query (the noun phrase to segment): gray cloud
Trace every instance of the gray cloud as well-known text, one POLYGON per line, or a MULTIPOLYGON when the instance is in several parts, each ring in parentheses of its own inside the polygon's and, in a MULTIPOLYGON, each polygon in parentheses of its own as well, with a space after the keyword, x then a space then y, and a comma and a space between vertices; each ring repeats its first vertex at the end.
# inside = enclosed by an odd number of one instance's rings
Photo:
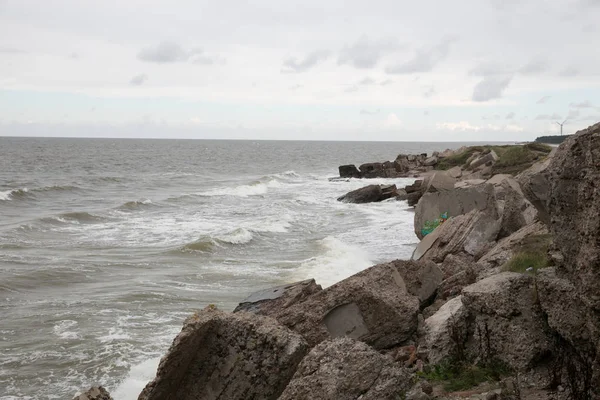
POLYGON ((567 116, 567 119, 574 119, 580 116, 580 110, 574 109, 576 110, 570 110, 567 116))
POLYGON ((148 78, 146 74, 139 74, 135 76, 130 80, 130 84, 134 86, 140 86, 144 84, 147 80, 148 78))
POLYGON ((374 67, 386 53, 396 51, 402 47, 396 38, 386 38, 378 40, 371 40, 365 35, 363 35, 353 44, 349 46, 345 46, 340 52, 338 59, 338 65, 350 64, 356 68, 366 69, 374 67))
POLYGON ((544 104, 552 97, 550 96, 543 96, 542 98, 538 99, 538 102, 537 100, 536 104, 544 104))
POLYGON ((364 109, 363 108, 360 112, 361 115, 374 115, 379 114, 381 110, 379 109, 372 111, 364 109))
POLYGON ((579 70, 576 68, 571 66, 564 69, 559 73, 560 76, 567 77, 573 77, 579 75, 579 70))
POLYGON ((496 77, 495 75, 486 77, 474 87, 473 95, 472 96, 472 100, 478 102, 483 102, 487 101, 501 97, 503 92, 509 85, 512 79, 512 76, 496 77))
POLYGON ((535 117, 535 120, 561 120, 562 118, 562 116, 556 113, 552 113, 554 114, 542 114, 535 117))
POLYGON ((570 103, 570 105, 569 106, 573 108, 592 108, 593 106, 593 105, 589 100, 585 100, 585 101, 578 103, 570 103))
POLYGON ((316 50, 306 55, 303 59, 299 59, 295 57, 289 57, 283 61, 283 65, 282 72, 287 73, 299 73, 304 72, 324 61, 331 55, 331 52, 327 50, 316 50))
POLYGON ((10 47, 6 47, 0 46, 0 53, 9 54, 22 54, 27 53, 23 50, 19 49, 10 47))
POLYGON ((505 119, 509 120, 514 119, 515 115, 515 113, 513 112, 508 113, 505 118, 505 119))
POLYGON ((360 81, 359 82, 358 84, 361 85, 373 85, 377 82, 375 80, 369 77, 366 77, 360 81))
POLYGON ((432 84, 432 86, 428 87, 424 93, 423 94, 424 97, 428 98, 433 96, 436 92, 435 88, 432 84))
POLYGON ((382 86, 386 86, 390 85, 394 83, 394 81, 390 79, 388 79, 381 81, 379 84, 382 86))
POLYGON ((491 63, 487 62, 489 63, 484 63, 480 64, 474 68, 469 71, 469 75, 474 76, 479 76, 502 75, 511 74, 513 71, 513 69, 508 67, 505 65, 491 63))
POLYGON ((155 46, 142 49, 138 54, 137 58, 146 62, 162 63, 189 62, 196 64, 213 64, 214 60, 204 54, 203 50, 199 48, 194 48, 188 51, 184 50, 180 45, 174 42, 164 41, 155 46))
POLYGON ((547 70, 548 68, 548 62, 545 58, 541 57, 536 57, 520 68, 518 72, 524 75, 533 75, 538 74, 547 70))
POLYGON ((444 60, 448 56, 450 45, 456 40, 452 38, 447 38, 437 45, 428 49, 421 49, 417 50, 414 58, 406 62, 386 67, 385 71, 390 74, 408 74, 422 72, 428 72, 432 71, 434 67, 444 60))

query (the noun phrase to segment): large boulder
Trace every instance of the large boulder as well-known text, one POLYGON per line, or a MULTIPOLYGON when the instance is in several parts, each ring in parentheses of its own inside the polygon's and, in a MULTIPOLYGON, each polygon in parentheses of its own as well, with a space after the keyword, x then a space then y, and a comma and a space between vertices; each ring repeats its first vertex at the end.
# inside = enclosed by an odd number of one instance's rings
POLYGON ((284 391, 279 400, 357 400, 394 400, 403 398, 411 386, 411 375, 400 366, 389 358, 379 353, 367 345, 348 338, 339 338, 323 342, 314 348, 301 362, 293 378, 284 391))
POLYGON ((537 362, 552 352, 552 342, 546 328, 543 314, 536 305, 536 295, 533 277, 527 274, 504 272, 479 281, 463 289, 462 302, 470 315, 474 317, 474 335, 479 339, 479 343, 475 343, 471 351, 481 357, 497 358, 506 363, 516 370, 524 371, 536 366, 537 362))
POLYGON ((427 352, 428 360, 431 364, 437 364, 446 359, 466 357, 465 351, 468 339, 468 312, 462 301, 462 297, 458 296, 448 301, 433 315, 425 320, 425 335, 421 344, 427 352))
MULTIPOLYGON (((420 303, 418 295, 427 296, 431 283, 424 279, 420 285, 417 281, 421 278, 411 276, 412 282, 403 278, 404 271, 414 272, 417 268, 409 261, 398 261, 391 263, 376 265, 323 290, 319 291, 284 308, 261 306, 257 313, 270 316, 291 329, 303 335, 311 347, 326 339, 345 336, 365 342, 376 348, 381 349, 403 344, 413 338, 417 328, 420 303)), ((416 263, 426 268, 426 263, 416 263)))
POLYGON ((483 184, 465 188, 455 188, 452 186, 451 190, 438 191, 431 193, 425 193, 420 199, 415 209, 414 223, 415 233, 420 239, 424 236, 422 231, 425 226, 427 221, 432 221, 440 217, 444 213, 449 217, 454 217, 466 214, 473 210, 485 210, 488 215, 494 219, 498 219, 494 188, 492 184, 483 184))
POLYGON ((252 293, 237 306, 233 312, 238 312, 245 311, 265 315, 269 315, 274 310, 280 310, 285 309, 294 304, 303 301, 308 297, 322 290, 322 287, 316 283, 314 279, 310 279, 297 282, 265 289, 252 293))
POLYGON ((351 203, 359 203, 380 202, 384 200, 398 196, 396 185, 371 185, 352 191, 336 199, 339 201, 351 203))
POLYGON ((539 214, 539 218, 549 226, 550 222, 549 206, 551 195, 551 191, 550 172, 549 168, 556 153, 556 148, 547 156, 547 158, 534 164, 528 169, 517 175, 516 178, 520 185, 526 198, 535 206, 539 214))
POLYGON ((486 154, 481 155, 469 162, 469 168, 475 171, 479 169, 483 166, 491 166, 496 163, 499 158, 495 151, 492 150, 486 154))
POLYGON ((532 193, 535 187, 531 182, 549 182, 549 190, 540 189, 541 195, 537 200, 542 209, 547 209, 556 245, 564 256, 564 263, 558 266, 557 271, 560 276, 569 279, 580 292, 584 303, 600 312, 600 212, 600 131, 600 122, 573 135, 563 142, 548 163, 545 169, 530 177, 529 184, 526 188, 527 193, 532 193))
POLYGON ((420 262, 400 260, 396 260, 389 263, 397 270, 404 281, 408 292, 419 299, 421 306, 428 304, 436 294, 439 287, 443 279, 443 272, 434 262, 420 262))
POLYGON ((308 346, 301 336, 280 325, 273 319, 248 313, 226 313, 209 307, 187 319, 180 334, 176 337, 166 355, 161 359, 155 379, 147 385, 137 400, 240 399, 277 399, 293 375, 299 363, 308 351, 308 346))
POLYGON ((383 163, 376 162, 374 163, 366 163, 359 166, 360 174, 365 178, 371 178, 384 177, 384 168, 383 163))
POLYGON ((355 165, 341 165, 343 166, 339 166, 339 174, 341 178, 361 178, 362 176, 360 172, 356 167, 355 165))
POLYGON ((412 260, 430 260, 440 264, 450 254, 471 256, 478 259, 495 241, 501 226, 501 221, 497 216, 494 208, 484 210, 474 209, 466 214, 451 218, 439 226, 431 233, 426 236, 417 246, 412 256, 412 260))
POLYGON ((74 397, 73 400, 113 400, 108 391, 101 386, 94 386, 87 391, 79 395, 74 397))

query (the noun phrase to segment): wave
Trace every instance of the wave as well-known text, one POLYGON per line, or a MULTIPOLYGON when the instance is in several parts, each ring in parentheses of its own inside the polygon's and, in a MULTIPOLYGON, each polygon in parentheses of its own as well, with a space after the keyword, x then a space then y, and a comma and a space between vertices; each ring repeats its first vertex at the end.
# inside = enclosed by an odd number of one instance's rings
POLYGON ((18 189, 14 189, 6 191, 0 191, 0 201, 9 201, 15 199, 23 199, 27 197, 29 192, 29 188, 20 188, 18 189))
POLYGON ((317 256, 304 261, 296 273, 299 279, 306 279, 313 278, 324 287, 328 287, 361 271, 367 268, 373 264, 367 252, 358 247, 350 245, 334 237, 328 236, 321 240, 317 243, 321 253, 317 256))
POLYGON ((198 252, 209 253, 215 250, 216 247, 221 247, 225 245, 239 245, 246 244, 253 240, 254 236, 249 230, 243 228, 239 228, 224 234, 209 236, 203 236, 197 240, 186 244, 180 247, 177 251, 188 252, 198 252))
POLYGON ((117 209, 126 210, 136 210, 149 205, 153 204, 153 202, 149 199, 143 199, 145 200, 134 201, 130 201, 125 203, 118 207, 117 208, 117 209))
POLYGON ((69 213, 58 214, 60 215, 44 218, 42 218, 42 221, 54 224, 59 223, 73 223, 77 224, 84 223, 98 223, 106 221, 106 218, 86 212, 67 212, 69 213))
POLYGON ((184 252, 202 252, 207 253, 212 252, 217 245, 216 241, 209 237, 203 237, 195 241, 188 243, 180 247, 178 250, 184 252))
POLYGON ((283 183, 277 179, 270 177, 269 178, 255 181, 249 184, 241 185, 231 188, 218 188, 204 192, 198 193, 196 194, 200 196, 231 196, 240 197, 257 196, 266 194, 269 189, 282 187, 283 183))
POLYGON ((253 234, 249 231, 243 228, 239 228, 231 232, 223 235, 221 235, 216 237, 216 240, 223 243, 236 244, 245 244, 250 242, 253 238, 253 234))

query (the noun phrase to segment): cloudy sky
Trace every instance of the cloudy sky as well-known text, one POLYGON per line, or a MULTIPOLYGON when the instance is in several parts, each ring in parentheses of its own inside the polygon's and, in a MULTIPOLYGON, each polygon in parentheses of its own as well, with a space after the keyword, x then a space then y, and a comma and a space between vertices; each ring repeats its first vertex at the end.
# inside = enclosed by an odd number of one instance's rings
POLYGON ((212 1, 188 0, 0 0, 0 135, 229 138, 248 139, 387 140, 411 141, 434 140, 528 140, 542 134, 555 134, 559 128, 554 122, 568 119, 564 129, 567 134, 600 120, 600 0, 301 0, 212 1))

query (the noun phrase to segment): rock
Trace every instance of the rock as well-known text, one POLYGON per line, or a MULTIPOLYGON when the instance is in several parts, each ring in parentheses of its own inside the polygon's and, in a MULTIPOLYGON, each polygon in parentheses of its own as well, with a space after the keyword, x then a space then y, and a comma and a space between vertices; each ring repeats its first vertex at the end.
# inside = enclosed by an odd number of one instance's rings
POLYGON ((433 155, 425 160, 423 164, 425 166, 433 166, 437 164, 438 162, 438 157, 435 155, 433 155))
POLYGON ((450 157, 456 154, 460 154, 460 148, 458 151, 450 150, 452 149, 447 149, 437 155, 441 159, 450 157))
POLYGON ((409 206, 415 206, 418 202, 422 195, 422 193, 418 192, 407 193, 407 201, 409 206))
POLYGON ((113 400, 108 391, 101 386, 97 386, 89 388, 89 390, 79 395, 74 397, 73 400, 113 400))
POLYGON ((433 315, 425 320, 425 336, 423 345, 426 347, 428 354, 428 359, 431 364, 437 364, 448 358, 456 357, 458 352, 463 352, 466 347, 466 343, 468 338, 468 329, 467 322, 468 312, 462 301, 462 297, 460 296, 452 299, 447 302, 433 315))
POLYGON ((465 179, 455 183, 454 187, 457 189, 461 189, 470 188, 477 186, 479 186, 486 182, 486 180, 482 179, 465 179))
POLYGON ((527 274, 504 272, 479 281, 463 289, 462 302, 470 315, 474 316, 475 337, 482 337, 472 347, 472 353, 483 353, 479 357, 495 357, 506 363, 516 370, 523 371, 535 367, 535 363, 552 351, 551 339, 546 332, 543 314, 535 305, 535 292, 533 278, 527 274), (483 350, 479 349, 483 345, 483 350))
MULTIPOLYGON (((550 181, 550 194, 545 193, 541 188, 542 197, 537 200, 542 203, 545 194, 548 213, 551 221, 551 228, 558 248, 564 256, 564 263, 557 268, 558 275, 571 281, 581 294, 585 304, 600 313, 600 212, 600 163, 600 122, 573 135, 561 144, 545 170, 538 174, 550 181)), ((529 185, 527 191, 534 191, 529 185)))
POLYGON ((462 171, 461 167, 457 166, 451 168, 446 171, 447 175, 448 175, 453 178, 456 179, 460 178, 462 175, 462 171))
POLYGON ((389 263, 395 267, 405 282, 407 292, 418 298, 423 308, 435 295, 439 286, 443 279, 443 274, 440 268, 434 262, 418 262, 401 260, 397 260, 389 263))
POLYGON ((403 200, 407 200, 408 198, 408 194, 407 194, 405 189, 397 189, 395 198, 400 201, 403 200))
POLYGON ((423 392, 423 390, 419 387, 417 387, 412 390, 406 395, 406 400, 429 400, 430 396, 423 392))
POLYGON ((536 163, 526 170, 517 175, 516 179, 519 183, 526 198, 535 206, 538 211, 540 219, 547 224, 550 225, 549 205, 551 194, 551 184, 549 178, 550 172, 548 169, 556 153, 556 149, 554 149, 545 160, 536 163))
POLYGON ((417 246, 412 256, 412 260, 431 260, 435 262, 443 262, 445 258, 448 254, 460 255, 463 254, 472 256, 476 258, 480 257, 489 247, 495 240, 500 229, 501 221, 491 212, 474 209, 467 214, 458 216, 450 219, 438 227, 431 233, 426 236, 417 246))
POLYGON ((410 374, 387 357, 382 355, 365 344, 348 338, 339 338, 323 342, 314 348, 301 362, 294 376, 278 400, 353 400, 357 399, 366 400, 395 400, 403 397, 409 389, 411 384, 410 374))
POLYGON ((277 399, 293 375, 297 366, 308 351, 308 346, 301 336, 280 325, 273 319, 246 313, 229 314, 208 307, 185 321, 181 333, 176 337, 166 355, 161 359, 155 379, 147 385, 137 400, 198 399, 277 399))
POLYGON ((356 167, 355 165, 341 165, 343 166, 339 166, 339 173, 340 177, 345 178, 361 178, 362 176, 360 172, 356 167))
POLYGON ((291 329, 303 335, 311 347, 324 340, 337 337, 345 336, 365 342, 378 349, 387 348, 403 344, 412 338, 417 328, 417 318, 420 303, 418 298, 409 293, 408 288, 419 288, 406 283, 399 270, 414 271, 415 267, 410 266, 402 267, 410 261, 394 261, 396 262, 373 266, 334 285, 316 293, 284 309, 270 308, 267 314, 291 329))
POLYGON ((498 159, 498 155, 493 150, 488 153, 480 156, 469 162, 469 168, 474 171, 478 169, 479 167, 484 166, 490 166, 494 164, 498 159))
POLYGON ((385 177, 383 173, 384 169, 383 167, 383 163, 375 162, 377 163, 366 163, 359 166, 360 174, 365 178, 370 178, 385 177))
POLYGON ((441 192, 453 190, 456 179, 451 176, 445 171, 437 171, 425 179, 423 186, 425 187, 425 192, 441 192))
POLYGON ((427 221, 432 221, 438 218, 445 213, 449 217, 454 217, 462 215, 474 210, 485 210, 492 219, 498 219, 494 190, 493 185, 487 184, 480 185, 467 188, 461 188, 445 191, 439 191, 435 193, 427 193, 422 196, 415 209, 414 225, 415 229, 415 233, 419 238, 423 238, 423 234, 422 230, 427 221))
POLYGON ((379 185, 370 185, 365 187, 352 191, 339 198, 336 200, 351 203, 360 203, 379 202, 397 196, 397 189, 395 185, 389 185, 385 186, 379 185))
POLYGON ((538 222, 522 228, 518 231, 509 236, 499 240, 497 244, 483 255, 477 262, 477 275, 488 276, 500 272, 501 267, 513 257, 517 253, 521 251, 528 242, 549 235, 549 231, 543 223, 538 222))
POLYGON ((415 181, 413 184, 405 186, 405 191, 409 194, 421 190, 421 187, 423 183, 423 180, 415 180, 415 181))
MULTIPOLYGON (((439 286, 436 298, 444 300, 460 295, 463 288, 476 282, 477 274, 473 265, 467 265, 465 269, 443 280, 439 286)), ((448 258, 453 255, 448 255, 444 261, 444 265, 448 258)))
POLYGON ((499 239, 508 236, 524 227, 531 225, 537 218, 538 214, 535 208, 524 196, 520 190, 515 190, 509 187, 504 191, 504 200, 499 200, 498 209, 501 210, 502 219, 502 223, 499 235, 499 239))
POLYGON ((253 293, 239 304, 233 312, 238 312, 243 311, 256 313, 265 315, 269 314, 271 309, 284 309, 295 303, 302 301, 309 296, 322 290, 321 286, 316 284, 315 279, 311 279, 284 285, 278 286, 258 291, 253 293))

